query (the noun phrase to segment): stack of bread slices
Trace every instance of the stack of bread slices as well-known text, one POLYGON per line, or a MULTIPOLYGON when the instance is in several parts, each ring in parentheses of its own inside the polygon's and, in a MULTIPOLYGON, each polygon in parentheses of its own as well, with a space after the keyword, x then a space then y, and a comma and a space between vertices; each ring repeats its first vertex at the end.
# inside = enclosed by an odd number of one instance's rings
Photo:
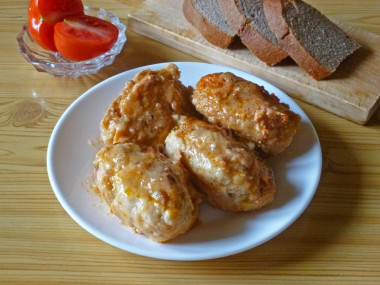
POLYGON ((336 70, 343 60, 360 47, 357 43, 335 24, 313 7, 301 0, 184 0, 183 12, 187 20, 196 27, 206 40, 219 47, 228 48, 238 38, 258 58, 271 67, 289 56, 314 79, 320 80, 330 75, 336 70))

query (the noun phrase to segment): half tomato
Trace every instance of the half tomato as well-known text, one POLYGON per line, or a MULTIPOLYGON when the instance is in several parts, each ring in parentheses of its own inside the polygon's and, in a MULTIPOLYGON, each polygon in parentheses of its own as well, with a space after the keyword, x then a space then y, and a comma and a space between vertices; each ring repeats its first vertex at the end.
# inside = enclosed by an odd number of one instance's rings
POLYGON ((78 16, 74 16, 66 17, 63 22, 57 23, 54 28, 54 40, 57 50, 65 57, 71 60, 80 61, 91 59, 104 53, 111 49, 111 48, 117 40, 119 32, 117 27, 111 23, 99 18, 86 15, 80 15, 78 16))

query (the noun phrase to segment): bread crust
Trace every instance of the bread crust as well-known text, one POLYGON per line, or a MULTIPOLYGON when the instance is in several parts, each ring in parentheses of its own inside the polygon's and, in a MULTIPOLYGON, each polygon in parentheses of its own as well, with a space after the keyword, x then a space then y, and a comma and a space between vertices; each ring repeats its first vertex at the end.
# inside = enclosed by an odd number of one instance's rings
POLYGON ((289 0, 263 0, 264 6, 264 11, 269 27, 280 41, 280 46, 284 51, 288 53, 291 58, 312 77, 317 80, 320 80, 332 74, 336 70, 328 70, 317 62, 308 52, 297 39, 288 24, 284 16, 284 2, 289 0))
POLYGON ((196 27, 206 40, 213 44, 222 48, 228 48, 235 40, 237 36, 232 36, 222 31, 217 27, 212 24, 196 10, 191 0, 184 0, 183 5, 183 13, 186 19, 195 27, 196 27))
POLYGON ((223 13, 229 25, 240 38, 243 44, 261 60, 265 62, 267 65, 272 66, 278 63, 288 56, 287 54, 278 47, 274 45, 269 41, 259 32, 252 26, 249 21, 243 14, 240 10, 235 0, 219 0, 220 6, 223 13))

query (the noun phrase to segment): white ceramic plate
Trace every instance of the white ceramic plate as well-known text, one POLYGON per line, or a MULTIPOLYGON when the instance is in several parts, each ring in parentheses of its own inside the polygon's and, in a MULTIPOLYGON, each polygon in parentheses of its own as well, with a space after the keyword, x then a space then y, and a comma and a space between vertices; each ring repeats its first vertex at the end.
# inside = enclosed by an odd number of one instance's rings
POLYGON ((255 247, 271 239, 284 230, 296 220, 309 204, 317 188, 321 172, 322 161, 320 144, 315 130, 309 119, 300 107, 284 93, 272 85, 247 73, 227 67, 204 63, 181 62, 177 63, 181 73, 181 81, 186 85, 194 86, 201 76, 212 73, 229 71, 239 76, 264 86, 268 91, 277 95, 281 101, 290 105, 291 109, 302 116, 301 127, 290 147, 281 155, 271 158, 269 162, 273 167, 278 191, 272 204, 258 211, 247 213, 229 213, 212 208, 205 203, 201 206, 199 218, 201 222, 187 233, 168 243, 162 244, 156 243, 141 235, 135 234, 128 228, 120 224, 117 218, 110 214, 106 207, 93 192, 85 187, 84 183, 91 174, 96 148, 89 146, 89 141, 99 137, 99 124, 108 106, 123 87, 126 81, 132 79, 137 72, 147 68, 156 69, 164 67, 166 63, 142 67, 124 72, 102 82, 89 90, 80 97, 67 109, 59 120, 51 136, 47 153, 47 168, 50 181, 56 196, 63 207, 76 222, 90 233, 109 244, 132 253, 155 258, 174 260, 198 260, 216 258, 235 254, 255 247))

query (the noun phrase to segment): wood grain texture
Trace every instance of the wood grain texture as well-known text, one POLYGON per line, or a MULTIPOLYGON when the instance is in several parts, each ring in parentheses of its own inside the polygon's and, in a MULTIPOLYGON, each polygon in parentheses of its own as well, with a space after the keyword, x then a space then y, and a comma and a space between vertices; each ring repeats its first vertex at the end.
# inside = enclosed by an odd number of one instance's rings
POLYGON ((172 0, 146 0, 139 10, 129 16, 129 26, 134 31, 210 62, 227 65, 250 72, 276 85, 293 97, 314 105, 340 116, 361 124, 365 124, 373 114, 380 104, 380 83, 378 79, 380 75, 378 67, 380 63, 380 36, 375 34, 364 31, 352 25, 336 20, 335 22, 352 37, 360 43, 361 49, 345 60, 334 74, 327 79, 321 81, 317 81, 310 77, 290 60, 286 60, 274 67, 269 67, 252 54, 248 49, 240 47, 225 49, 214 46, 205 40, 201 35, 184 17, 182 11, 182 1, 172 0))
MULTIPOLYGON (((371 285, 378 284, 380 279, 380 111, 375 112, 368 124, 362 126, 300 101, 296 101, 313 122, 321 142, 323 154, 323 170, 321 180, 315 196, 307 209, 295 223, 280 235, 258 247, 240 254, 220 259, 191 262, 157 260, 136 255, 115 248, 92 236, 72 220, 56 199, 49 182, 46 169, 46 150, 51 133, 58 119, 69 105, 84 92, 98 83, 120 72, 140 66, 161 62, 176 61, 199 61, 200 59, 139 35, 130 30, 127 31, 128 42, 123 51, 116 59, 113 65, 101 70, 98 74, 76 78, 55 78, 45 73, 38 72, 18 53, 16 36, 27 19, 27 0, 1 0, 0 5, 0 284, 36 284, 40 285, 63 284, 164 284, 262 284, 371 285)), ((374 33, 380 34, 380 0, 307 0, 327 15, 374 33)), ((141 10, 143 0, 86 0, 84 4, 94 7, 102 7, 116 14, 127 24, 127 14, 141 10)))

